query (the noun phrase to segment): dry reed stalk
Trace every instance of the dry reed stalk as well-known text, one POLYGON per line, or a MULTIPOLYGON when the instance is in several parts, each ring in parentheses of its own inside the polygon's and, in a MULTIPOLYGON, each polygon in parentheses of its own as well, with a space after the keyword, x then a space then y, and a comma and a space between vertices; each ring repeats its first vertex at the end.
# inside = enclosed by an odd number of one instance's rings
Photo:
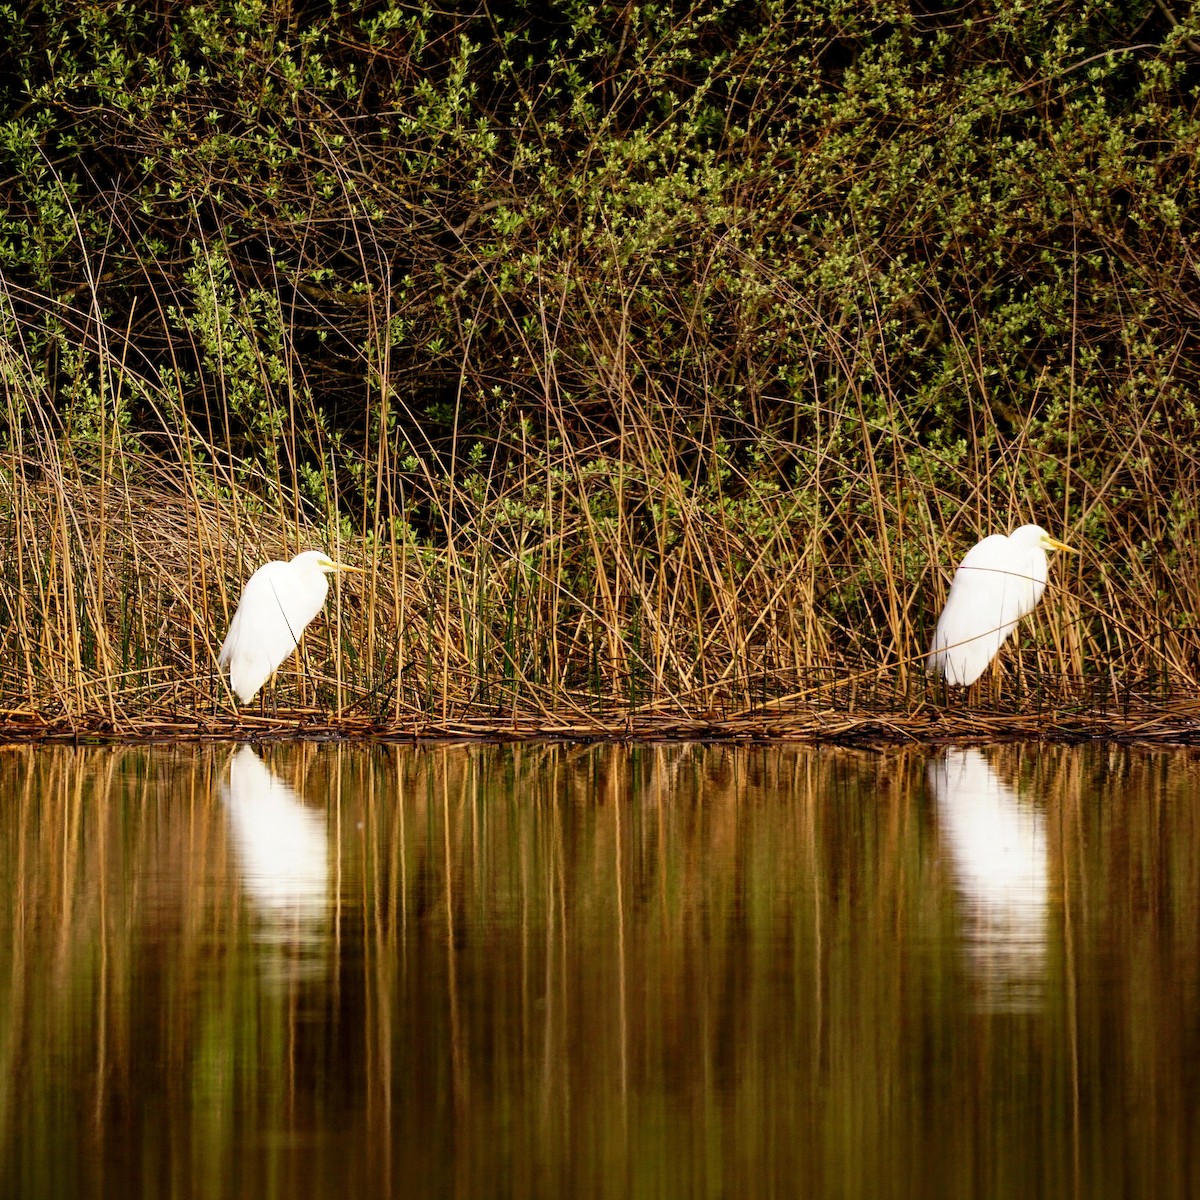
MULTIPOLYGON (((405 444, 391 432, 389 413, 422 426, 390 379, 390 296, 368 305, 374 358, 363 445, 323 441, 295 354, 278 374, 254 346, 255 385, 282 429, 269 454, 247 466, 236 451, 232 366, 217 365, 207 430, 184 421, 166 383, 135 375, 130 341, 89 316, 103 371, 96 440, 78 451, 20 343, 2 348, 10 438, 0 458, 5 569, 0 573, 0 708, 75 729, 252 728, 215 675, 215 653, 243 582, 262 561, 321 544, 369 569, 362 586, 335 591, 325 623, 305 637, 303 654, 282 674, 281 713, 333 713, 326 730, 570 731, 584 737, 642 730, 647 735, 757 736, 756 729, 840 737, 884 721, 899 736, 923 736, 931 699, 919 665, 953 565, 979 535, 1054 511, 1054 496, 1016 488, 1032 452, 1032 405, 1003 437, 981 423, 949 487, 929 485, 920 437, 892 383, 879 313, 855 327, 812 310, 812 328, 834 352, 846 385, 830 397, 816 390, 787 426, 750 427, 743 445, 675 403, 683 378, 656 375, 603 274, 580 262, 578 304, 569 306, 563 278, 542 280, 543 307, 521 335, 537 406, 507 408, 487 437, 450 447, 405 444), (566 339, 588 350, 613 424, 591 420, 587 395, 559 376, 566 339), (159 426, 132 438, 118 419, 128 392, 149 408, 159 426), (315 447, 302 444, 301 426, 318 429, 315 447), (360 512, 349 518, 348 480, 360 512)), ((1109 522, 1112 544, 1054 564, 1048 597, 991 669, 991 700, 1009 729, 1022 730, 1017 707, 1041 713, 1070 701, 1061 680, 1089 680, 1085 714, 1106 729, 1122 696, 1151 723, 1197 681, 1196 631, 1171 614, 1200 609, 1197 578, 1167 578, 1148 547, 1182 535, 1200 543, 1200 523, 1149 503, 1140 529, 1109 522)), ((1063 465, 1080 526, 1119 501, 1117 473, 1088 479, 1071 459, 1063 465)), ((987 373, 962 347, 963 384, 986 395, 987 373)), ((1177 447, 1179 477, 1196 493, 1200 472, 1187 448, 1177 447)), ((681 313, 683 339, 699 342, 695 314, 681 313)), ((465 350, 457 395, 471 384, 465 350)))

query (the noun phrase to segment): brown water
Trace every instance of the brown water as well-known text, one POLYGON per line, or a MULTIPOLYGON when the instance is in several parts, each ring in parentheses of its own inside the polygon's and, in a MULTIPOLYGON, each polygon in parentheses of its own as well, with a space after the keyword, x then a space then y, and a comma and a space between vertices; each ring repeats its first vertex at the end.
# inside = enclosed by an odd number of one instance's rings
POLYGON ((9 916, 0 925, 0 1195, 7 1197, 814 1197, 1192 1197, 1200 1192, 1200 763, 1191 752, 1017 747, 926 753, 673 745, 636 747, 271 747, 265 748, 0 749, 0 885, 9 916))

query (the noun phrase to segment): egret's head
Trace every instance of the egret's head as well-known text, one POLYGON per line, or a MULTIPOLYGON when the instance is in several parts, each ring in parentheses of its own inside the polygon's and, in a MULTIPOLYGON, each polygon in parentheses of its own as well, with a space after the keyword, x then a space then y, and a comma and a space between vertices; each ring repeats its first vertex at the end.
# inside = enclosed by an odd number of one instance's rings
POLYGON ((292 561, 310 568, 315 568, 325 574, 345 572, 354 573, 361 573, 361 569, 336 561, 323 551, 309 551, 297 555, 292 561))
POLYGON ((1045 551, 1061 551, 1069 553, 1077 553, 1074 547, 1054 538, 1038 525, 1027 525, 1019 528, 1010 535, 1010 541, 1039 548, 1045 551))

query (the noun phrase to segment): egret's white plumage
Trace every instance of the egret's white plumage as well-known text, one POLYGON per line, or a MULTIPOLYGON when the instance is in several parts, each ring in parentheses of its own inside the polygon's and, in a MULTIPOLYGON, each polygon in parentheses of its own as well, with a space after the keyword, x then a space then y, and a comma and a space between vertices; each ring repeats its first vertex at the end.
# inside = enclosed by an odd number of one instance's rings
POLYGON ((1009 535, 990 535, 971 548, 957 568, 944 609, 939 618, 927 662, 928 671, 955 685, 966 686, 974 682, 991 662, 1020 619, 1033 611, 1045 590, 1048 569, 1047 550, 1074 551, 1071 547, 1053 538, 1037 525, 1024 525, 1009 535))
POLYGON ((305 628, 322 609, 328 593, 328 573, 358 570, 335 561, 322 551, 307 551, 288 561, 271 561, 259 568, 247 582, 218 657, 219 667, 228 668, 231 686, 243 703, 248 703, 296 647, 305 628))

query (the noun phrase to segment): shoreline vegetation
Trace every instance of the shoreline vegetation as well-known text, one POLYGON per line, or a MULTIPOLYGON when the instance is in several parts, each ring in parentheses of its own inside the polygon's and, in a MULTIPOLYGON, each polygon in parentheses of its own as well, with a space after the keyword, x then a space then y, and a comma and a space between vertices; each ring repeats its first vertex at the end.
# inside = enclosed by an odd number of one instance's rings
POLYGON ((839 701, 836 688, 828 688, 835 700, 821 706, 808 695, 737 713, 706 712, 675 715, 653 708, 638 712, 598 711, 581 718, 553 712, 452 711, 444 716, 415 713, 385 721, 349 711, 334 714, 325 708, 296 706, 238 712, 161 712, 124 716, 119 722, 98 714, 48 716, 14 708, 0 712, 0 745, 36 742, 78 744, 186 742, 395 741, 432 744, 471 742, 652 742, 689 741, 748 743, 787 741, 856 747, 965 745, 1039 741, 1070 745, 1096 741, 1134 745, 1200 746, 1200 699, 1184 697, 1154 701, 1128 696, 1113 705, 1082 697, 1030 711, 1018 701, 949 706, 927 701, 889 708, 839 701))
POLYGON ((317 737, 770 737, 870 741, 1035 737, 1193 741, 1200 717, 1200 17, 1168 3, 983 5, 968 18, 889 3, 707 6, 487 4, 469 15, 385 2, 276 8, 216 0, 168 12, 64 2, 3 15, 13 70, 0 89, 0 738, 317 737), (978 538, 1032 521, 1081 550, 1052 560, 1048 592, 965 703, 924 680, 923 658, 956 562, 978 538), (318 547, 366 573, 339 581, 261 709, 235 705, 215 658, 244 582, 262 562, 318 547))

